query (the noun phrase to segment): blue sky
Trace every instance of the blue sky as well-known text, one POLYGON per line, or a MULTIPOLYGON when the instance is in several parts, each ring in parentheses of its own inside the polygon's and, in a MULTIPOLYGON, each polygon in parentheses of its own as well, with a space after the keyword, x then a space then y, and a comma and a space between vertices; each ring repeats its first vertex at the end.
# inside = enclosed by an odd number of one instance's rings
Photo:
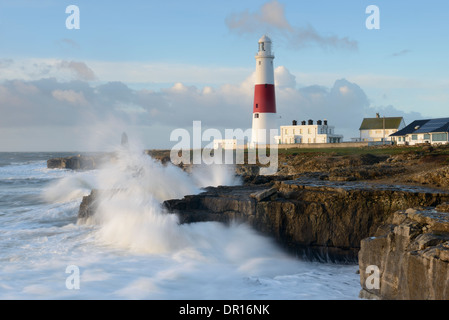
POLYGON ((386 116, 403 115, 408 123, 420 117, 447 117, 449 98, 449 35, 448 2, 436 2, 395 0, 239 1, 114 1, 0 0, 0 111, 4 116, 0 123, 1 138, 0 150, 63 150, 84 149, 86 127, 99 127, 92 119, 104 124, 111 121, 114 128, 133 131, 145 141, 144 147, 170 147, 169 134, 173 128, 190 126, 193 120, 202 120, 205 126, 224 128, 251 126, 252 81, 258 39, 265 33, 271 37, 274 44, 277 85, 278 111, 285 123, 290 123, 291 119, 322 118, 328 117, 344 135, 346 141, 357 134, 358 126, 364 116, 373 116, 377 111, 386 116), (80 30, 68 30, 65 25, 67 6, 74 4, 80 8, 80 30), (380 30, 368 30, 364 24, 369 15, 364 12, 368 5, 376 5, 380 10, 380 30), (55 133, 62 131, 68 137, 55 139, 55 133), (232 115, 220 114, 229 109, 232 115), (349 112, 353 120, 347 122, 349 112), (50 115, 44 119, 41 114, 50 115))

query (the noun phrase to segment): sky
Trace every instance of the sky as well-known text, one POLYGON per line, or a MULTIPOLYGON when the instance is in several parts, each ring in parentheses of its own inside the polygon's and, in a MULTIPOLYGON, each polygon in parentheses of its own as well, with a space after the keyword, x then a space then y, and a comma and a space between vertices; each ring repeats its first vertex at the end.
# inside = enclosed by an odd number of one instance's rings
POLYGON ((226 1, 134 0, 122 1, 0 0, 0 151, 98 151, 109 150, 119 143, 123 132, 147 149, 159 148, 170 149, 177 143, 169 138, 175 129, 182 128, 192 131, 193 121, 201 121, 202 131, 212 127, 221 130, 251 127, 255 64, 258 39, 266 33, 273 41, 278 123, 286 126, 293 121, 326 119, 346 141, 359 136, 358 128, 364 117, 385 116, 402 116, 407 124, 417 119, 449 117, 449 25, 447 1, 397 0, 306 0, 278 1, 234 0, 226 1), (372 22, 372 11, 366 11, 371 4, 379 9, 379 29, 367 29, 367 21, 372 22), (75 28, 74 11, 65 11, 71 4, 79 8, 79 26, 75 28))

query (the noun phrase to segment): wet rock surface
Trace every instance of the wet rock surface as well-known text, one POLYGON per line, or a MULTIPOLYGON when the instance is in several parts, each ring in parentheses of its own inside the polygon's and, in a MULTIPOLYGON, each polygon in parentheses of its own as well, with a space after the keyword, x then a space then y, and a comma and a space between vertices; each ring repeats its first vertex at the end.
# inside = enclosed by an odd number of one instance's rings
POLYGON ((169 212, 178 214, 182 223, 191 223, 201 221, 216 221, 227 222, 236 220, 250 224, 257 230, 274 237, 283 246, 299 255, 312 259, 329 259, 335 261, 356 261, 362 239, 369 236, 396 211, 418 206, 435 206, 449 201, 449 193, 440 190, 413 186, 406 187, 353 182, 339 183, 317 180, 311 182, 310 178, 274 182, 262 185, 250 185, 235 187, 226 187, 210 188, 198 195, 187 196, 182 199, 165 201, 164 205, 169 212))
POLYGON ((359 255, 359 261, 362 289, 360 293, 361 298, 399 300, 449 300, 449 210, 440 208, 441 212, 432 208, 410 209, 396 212, 388 219, 387 223, 379 227, 378 231, 371 237, 362 240, 359 255), (373 286, 372 274, 364 272, 370 266, 374 266, 379 269, 377 286, 373 286))

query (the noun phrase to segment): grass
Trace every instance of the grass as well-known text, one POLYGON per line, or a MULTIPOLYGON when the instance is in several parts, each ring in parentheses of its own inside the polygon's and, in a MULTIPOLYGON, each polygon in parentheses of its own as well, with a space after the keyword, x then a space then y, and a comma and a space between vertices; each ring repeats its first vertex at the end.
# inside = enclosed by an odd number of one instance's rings
MULTIPOLYGON (((315 154, 339 156, 356 155, 370 154, 375 155, 393 155, 407 153, 418 153, 422 155, 428 154, 433 156, 436 155, 449 155, 449 145, 437 146, 432 147, 432 152, 423 145, 418 146, 383 146, 361 147, 333 148, 302 148, 282 149, 278 149, 278 155, 283 156, 309 155, 311 156, 315 154)), ((149 152, 152 156, 159 157, 166 157, 170 155, 170 150, 152 150, 149 152)), ((245 163, 247 158, 247 150, 244 151, 245 163)), ((191 161, 193 158, 193 152, 190 153, 191 161)), ((270 152, 268 148, 266 155, 269 156, 270 152)))
MULTIPOLYGON (((312 153, 319 154, 346 155, 360 155, 364 154, 383 155, 392 155, 404 153, 419 153, 424 152, 424 146, 396 146, 386 147, 380 146, 382 147, 361 147, 339 148, 325 148, 321 149, 313 148, 304 148, 282 149, 278 150, 279 155, 296 155, 312 153)), ((442 154, 449 155, 449 146, 441 146, 434 149, 430 154, 442 154)))

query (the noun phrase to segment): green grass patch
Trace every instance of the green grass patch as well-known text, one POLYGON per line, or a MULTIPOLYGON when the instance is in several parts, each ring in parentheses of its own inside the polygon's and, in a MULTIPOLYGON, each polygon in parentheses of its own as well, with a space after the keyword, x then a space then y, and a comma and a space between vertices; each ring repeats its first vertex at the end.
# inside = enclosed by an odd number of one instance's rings
POLYGON ((402 147, 359 147, 337 148, 301 148, 283 149, 279 149, 278 151, 280 155, 297 155, 313 153, 318 154, 346 155, 359 155, 363 154, 384 155, 392 155, 404 153, 417 152, 421 152, 423 148, 422 146, 415 146, 411 147, 407 146, 402 147))

